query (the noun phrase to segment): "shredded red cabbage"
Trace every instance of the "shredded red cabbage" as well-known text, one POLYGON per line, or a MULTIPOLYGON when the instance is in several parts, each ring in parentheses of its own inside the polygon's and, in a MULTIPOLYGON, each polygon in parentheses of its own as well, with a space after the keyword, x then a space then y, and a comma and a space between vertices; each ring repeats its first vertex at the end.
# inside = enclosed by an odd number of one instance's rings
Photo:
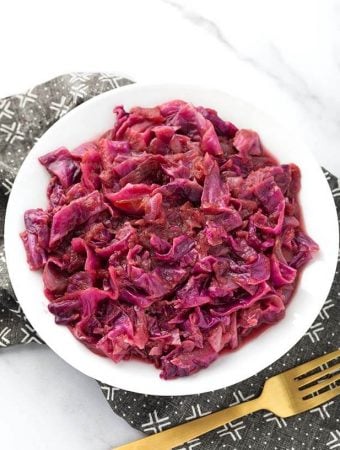
POLYGON ((50 301, 49 308, 57 323, 67 325, 75 336, 92 350, 117 362, 135 357, 150 361, 161 370, 161 377, 168 379, 192 374, 212 363, 223 349, 236 349, 246 335, 264 324, 273 324, 282 318, 295 288, 299 272, 319 248, 303 231, 298 196, 300 185, 300 171, 295 164, 281 165, 265 151, 256 132, 249 130, 239 130, 232 124, 221 119, 214 110, 175 100, 153 108, 134 107, 127 113, 122 106, 115 107, 116 123, 102 138, 82 145, 72 151, 62 147, 40 158, 51 177, 47 193, 49 201, 48 209, 27 210, 24 217, 26 229, 21 235, 31 270, 42 269, 46 295, 50 301))

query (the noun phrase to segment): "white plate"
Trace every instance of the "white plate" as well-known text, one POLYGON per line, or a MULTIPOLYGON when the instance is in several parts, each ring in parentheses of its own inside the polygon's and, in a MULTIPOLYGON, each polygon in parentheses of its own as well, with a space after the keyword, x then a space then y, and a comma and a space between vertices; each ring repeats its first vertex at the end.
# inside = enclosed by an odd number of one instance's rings
POLYGON ((157 395, 184 395, 204 392, 228 386, 246 379, 269 365, 287 352, 300 339, 316 318, 329 291, 335 271, 338 249, 338 228, 336 211, 329 187, 316 160, 306 148, 296 132, 287 130, 255 107, 225 93, 208 88, 168 84, 164 85, 141 85, 137 84, 116 89, 89 100, 69 113, 52 126, 36 144, 24 162, 16 178, 8 204, 5 227, 5 243, 8 268, 15 293, 27 317, 42 338, 60 357, 85 374, 108 384, 132 391, 157 395), (48 312, 47 301, 44 296, 41 273, 29 271, 23 246, 18 234, 24 229, 23 216, 25 209, 47 206, 46 189, 49 177, 45 170, 38 162, 38 157, 62 145, 73 148, 83 142, 95 138, 113 125, 112 109, 115 105, 123 104, 128 108, 138 105, 152 106, 176 97, 196 104, 215 108, 224 119, 233 121, 238 127, 251 128, 259 132, 265 146, 283 163, 295 162, 302 171, 302 186, 300 198, 307 231, 320 247, 320 252, 304 271, 293 299, 287 310, 285 318, 236 351, 222 356, 208 368, 192 376, 169 381, 159 379, 159 372, 152 365, 136 361, 123 362, 116 364, 109 359, 96 355, 75 339, 66 327, 55 325, 53 315, 48 312))

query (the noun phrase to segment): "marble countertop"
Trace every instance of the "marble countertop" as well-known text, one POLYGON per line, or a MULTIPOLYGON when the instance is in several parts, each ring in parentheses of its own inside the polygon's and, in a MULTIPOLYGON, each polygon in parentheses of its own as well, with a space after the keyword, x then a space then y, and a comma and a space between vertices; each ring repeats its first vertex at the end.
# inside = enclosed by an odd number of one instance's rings
MULTIPOLYGON (((93 2, 50 2, 13 0, 2 7, 1 44, 0 97, 17 93, 59 74, 74 71, 102 71, 125 74, 139 81, 173 81, 202 83, 222 88, 257 105, 291 127, 299 128, 300 132, 319 162, 340 177, 340 88, 340 3, 336 0, 289 0, 273 2, 269 0, 240 0, 236 2, 216 0, 151 0, 144 2, 137 0, 103 0, 95 6, 93 2)), ((0 421, 1 449, 16 450, 23 447, 27 450, 105 450, 138 437, 140 434, 111 412, 95 382, 70 367, 47 348, 35 344, 0 351, 0 392, 1 404, 0 421)))

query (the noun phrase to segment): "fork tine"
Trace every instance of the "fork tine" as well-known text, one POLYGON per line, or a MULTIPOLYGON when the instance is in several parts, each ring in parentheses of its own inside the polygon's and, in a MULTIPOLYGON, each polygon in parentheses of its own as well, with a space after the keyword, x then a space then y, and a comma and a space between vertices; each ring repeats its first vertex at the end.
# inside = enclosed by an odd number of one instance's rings
POLYGON ((310 398, 302 400, 305 406, 305 410, 314 408, 315 407, 319 406, 324 403, 332 399, 340 394, 340 386, 337 387, 337 388, 329 390, 325 392, 310 398))
POLYGON ((340 363, 338 363, 326 369, 320 371, 314 374, 304 378, 295 380, 299 388, 303 388, 302 387, 327 375, 331 374, 340 370, 340 363))
POLYGON ((291 369, 286 372, 285 373, 295 378, 296 378, 309 372, 323 364, 324 364, 340 356, 340 348, 335 351, 327 354, 320 357, 307 362, 301 365, 291 369))
POLYGON ((335 383, 340 380, 340 374, 336 375, 338 376, 334 376, 325 380, 322 382, 315 384, 312 386, 308 388, 301 390, 300 392, 303 397, 317 392, 326 387, 331 385, 331 384, 335 383))

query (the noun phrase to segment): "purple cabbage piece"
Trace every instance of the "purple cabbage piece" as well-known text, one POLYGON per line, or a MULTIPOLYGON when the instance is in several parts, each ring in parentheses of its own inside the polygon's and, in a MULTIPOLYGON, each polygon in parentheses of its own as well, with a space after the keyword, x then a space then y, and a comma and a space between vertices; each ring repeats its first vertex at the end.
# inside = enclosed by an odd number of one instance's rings
POLYGON ((25 227, 28 233, 36 235, 39 246, 45 249, 48 249, 49 243, 49 223, 50 221, 49 214, 39 208, 35 209, 27 210, 24 215, 25 227))
POLYGON ((260 139, 257 133, 251 130, 239 130, 236 134, 233 141, 233 145, 238 151, 240 155, 243 160, 247 160, 251 156, 258 156, 262 154, 263 150, 261 144, 260 139))
POLYGON ((151 272, 146 272, 142 269, 138 267, 132 266, 129 272, 129 277, 132 284, 138 289, 144 290, 150 299, 161 298, 173 291, 186 275, 186 271, 182 269, 167 269, 166 278, 164 278, 164 272, 160 267, 151 272))
POLYGON ((150 243, 152 247, 157 251, 155 252, 161 253, 163 254, 168 252, 170 249, 170 244, 166 241, 155 234, 151 234, 150 237, 150 243))
POLYGON ((222 148, 213 125, 209 120, 205 119, 198 109, 189 104, 182 104, 179 108, 175 115, 170 120, 168 123, 173 126, 178 127, 181 131, 190 136, 196 137, 198 134, 201 138, 201 147, 202 151, 214 155, 218 155, 222 154, 222 148))
POLYGON ((50 257, 45 265, 43 273, 43 280, 45 288, 49 293, 54 294, 59 294, 64 293, 67 287, 68 283, 68 278, 66 274, 62 270, 62 262, 56 258, 50 257))
POLYGON ((300 269, 308 263, 312 259, 313 255, 317 252, 319 248, 317 244, 307 235, 303 231, 299 231, 295 238, 295 243, 297 247, 298 251, 290 261, 290 266, 295 269, 300 269))
POLYGON ((136 107, 127 112, 121 105, 115 108, 116 121, 114 127, 97 140, 85 143, 70 151, 62 147, 39 158, 52 177, 47 190, 48 209, 30 209, 24 215, 25 230, 21 235, 31 270, 41 270, 50 312, 55 316, 56 323, 68 326, 75 337, 93 351, 117 362, 137 357, 152 363, 161 371, 161 378, 168 379, 190 375, 210 365, 224 349, 233 351, 254 329, 281 321, 295 289, 299 273, 319 248, 302 229, 299 201, 300 171, 294 164, 281 165, 265 151, 257 133, 251 130, 239 130, 231 123, 222 119, 214 109, 194 106, 179 99, 153 107, 136 107))
POLYGON ((98 148, 97 147, 96 143, 92 142, 87 142, 80 145, 73 150, 72 150, 71 154, 74 159, 78 159, 81 160, 84 154, 89 150, 95 150, 98 148))
POLYGON ((274 287, 278 287, 283 286, 287 284, 291 284, 295 281, 297 270, 294 268, 283 262, 279 261, 275 255, 272 255, 271 260, 271 276, 274 287))
POLYGON ((49 223, 50 219, 48 213, 39 208, 35 209, 27 210, 24 215, 24 219, 26 231, 25 231, 20 235, 24 245, 29 266, 33 270, 37 270, 43 268, 47 260, 47 254, 49 243, 49 234, 50 236, 49 223))
POLYGON ((122 288, 119 293, 120 298, 126 302, 130 303, 137 306, 141 308, 148 308, 154 303, 155 299, 149 297, 145 294, 140 293, 132 291, 132 290, 126 287, 127 288, 122 288))
POLYGON ((45 155, 39 158, 40 163, 45 166, 50 173, 58 178, 62 186, 66 189, 76 182, 78 176, 80 172, 79 164, 74 157, 66 148, 62 147, 45 155))
POLYGON ((127 159, 117 164, 116 164, 113 170, 118 177, 121 178, 125 177, 135 170, 143 159, 145 158, 137 157, 131 157, 127 159))
POLYGON ((167 161, 160 155, 148 155, 143 157, 136 159, 136 167, 120 179, 120 185, 124 186, 128 183, 134 183, 132 184, 142 183, 146 180, 150 180, 155 183, 158 182, 161 175, 161 164, 163 164, 167 161))
POLYGON ((90 148, 86 152, 82 157, 81 166, 81 171, 82 175, 81 180, 83 186, 91 191, 95 190, 100 188, 101 182, 100 178, 100 174, 102 170, 102 159, 99 152, 95 148, 90 148))
POLYGON ((177 262, 182 258, 194 247, 195 243, 193 239, 183 235, 173 239, 172 245, 170 249, 167 253, 163 254, 158 253, 155 255, 157 259, 161 261, 172 262, 177 262))
POLYGON ((160 193, 165 197, 170 198, 176 202, 189 200, 191 202, 196 204, 200 202, 203 190, 196 180, 192 181, 184 178, 175 178, 177 179, 158 188, 155 192, 160 193))
POLYGON ((145 198, 149 196, 153 192, 157 186, 153 185, 139 184, 135 184, 127 183, 119 192, 113 193, 107 193, 106 197, 113 205, 113 206, 127 214, 136 215, 142 215, 145 210, 145 198))
POLYGON ((115 319, 111 332, 110 330, 97 344, 95 349, 101 350, 103 354, 111 358, 113 361, 118 362, 130 355, 130 348, 135 348, 140 350, 144 349, 149 337, 147 327, 146 317, 142 311, 138 309, 133 310, 128 313, 122 311, 115 319))
POLYGON ((104 247, 98 247, 94 249, 97 255, 108 258, 115 252, 120 252, 129 250, 129 243, 133 241, 136 231, 129 223, 125 223, 127 224, 117 232, 115 237, 113 241, 104 247))
POLYGON ((195 373, 201 369, 209 366, 218 357, 218 353, 213 350, 213 349, 208 342, 203 349, 199 349, 199 348, 192 351, 184 352, 178 349, 161 358, 161 377, 165 379, 171 379, 183 376, 187 376, 195 373))
POLYGON ((208 213, 219 213, 225 211, 228 207, 230 196, 228 186, 227 184, 222 182, 219 169, 216 161, 207 153, 204 160, 204 168, 206 176, 205 178, 204 185, 201 202, 201 206, 204 211, 208 213))
POLYGON ((25 231, 20 234, 20 236, 23 242, 26 253, 27 261, 31 270, 37 270, 43 268, 47 260, 47 254, 46 250, 40 247, 37 236, 25 231))
POLYGON ((74 292, 87 289, 88 288, 93 287, 93 277, 91 273, 83 271, 79 271, 72 275, 68 278, 67 292, 74 292))
POLYGON ((66 298, 68 299, 61 300, 57 302, 50 303, 48 307, 49 311, 54 314, 56 323, 59 324, 70 325, 76 322, 81 316, 81 303, 80 299, 74 298, 66 298))
POLYGON ((98 270, 101 266, 100 262, 96 253, 94 249, 89 245, 87 243, 84 239, 78 237, 72 239, 71 245, 73 250, 77 253, 85 253, 86 255, 85 263, 84 268, 85 272, 94 272, 98 270))
POLYGON ((229 138, 233 138, 238 130, 236 126, 230 122, 222 120, 217 114, 215 110, 208 108, 198 107, 197 109, 207 120, 211 122, 214 127, 216 132, 219 136, 223 136, 229 138))
POLYGON ((265 210, 271 213, 277 210, 284 201, 284 197, 282 191, 275 182, 271 178, 267 178, 267 179, 260 183, 256 185, 254 191, 256 195, 261 202, 265 210))
POLYGON ((91 217, 100 213, 106 208, 101 195, 98 191, 95 191, 90 194, 73 201, 68 205, 62 207, 53 217, 52 221, 49 245, 52 247, 65 236, 72 231, 78 226, 86 222, 91 217))
POLYGON ((184 101, 180 100, 174 100, 167 102, 160 105, 160 111, 163 116, 167 118, 170 117, 174 116, 175 112, 176 114, 180 108, 186 104, 184 101))
POLYGON ((65 196, 64 190, 60 183, 59 182, 57 177, 53 177, 50 181, 47 191, 47 195, 49 202, 49 206, 52 211, 56 208, 63 205, 64 204, 66 199, 65 196))

